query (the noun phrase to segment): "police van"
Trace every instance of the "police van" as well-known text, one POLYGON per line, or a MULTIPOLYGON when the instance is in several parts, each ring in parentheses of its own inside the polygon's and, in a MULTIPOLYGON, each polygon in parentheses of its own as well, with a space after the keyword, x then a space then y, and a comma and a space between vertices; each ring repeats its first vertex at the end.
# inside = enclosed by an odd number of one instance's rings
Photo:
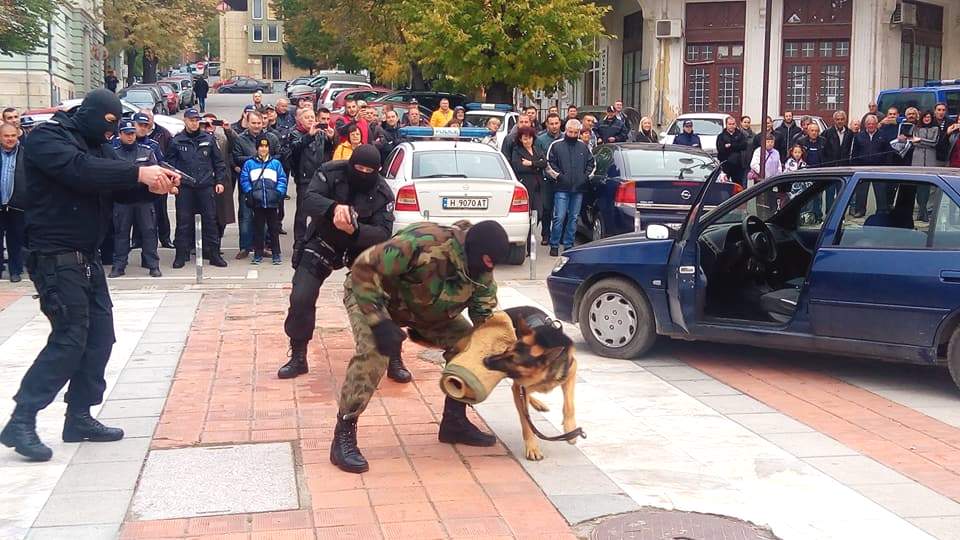
POLYGON ((925 111, 933 111, 937 103, 947 103, 947 116, 952 121, 956 121, 960 112, 960 78, 951 80, 931 80, 925 81, 924 86, 885 90, 881 91, 877 99, 878 111, 882 114, 891 107, 896 107, 902 117, 908 107, 916 107, 921 113, 925 111))

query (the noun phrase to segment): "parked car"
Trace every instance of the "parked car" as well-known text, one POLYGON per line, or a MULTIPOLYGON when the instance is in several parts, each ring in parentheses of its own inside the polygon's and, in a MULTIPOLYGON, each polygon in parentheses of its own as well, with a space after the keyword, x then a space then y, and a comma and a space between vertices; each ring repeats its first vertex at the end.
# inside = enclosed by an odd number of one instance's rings
MULTIPOLYGON (((345 89, 366 88, 372 88, 371 84, 349 81, 339 81, 331 80, 320 88, 317 94, 318 98, 314 101, 317 108, 321 107, 333 108, 334 97, 337 91, 345 89)), ((379 92, 377 95, 383 94, 383 92, 379 92)))
MULTIPOLYGON (((57 110, 71 111, 81 104, 82 99, 72 99, 62 102, 59 106, 40 109, 34 109, 26 111, 23 115, 24 117, 29 116, 34 122, 39 123, 49 120, 57 110)), ((178 118, 161 114, 155 114, 154 119, 155 123, 171 132, 174 136, 185 128, 182 120, 178 118)), ((141 109, 134 104, 121 99, 121 104, 123 108, 122 114, 124 118, 130 118, 141 109)))
POLYGON ((239 77, 236 81, 230 84, 220 86, 218 90, 219 94, 240 93, 253 93, 260 91, 267 93, 272 93, 272 83, 249 77, 239 77))
MULTIPOLYGON (((595 149, 596 171, 590 182, 590 189, 585 194, 578 225, 581 232, 593 240, 640 230, 652 223, 664 224, 677 230, 689 211, 691 203, 698 195, 706 180, 719 165, 716 159, 702 150, 685 146, 644 143, 618 143, 601 145, 595 149)), ((742 190, 739 184, 728 182, 716 182, 705 203, 709 210, 742 190)))
POLYGON ((478 127, 485 127, 490 118, 498 118, 501 122, 500 127, 496 134, 497 146, 501 148, 506 137, 516 124, 519 114, 513 110, 512 106, 504 104, 480 103, 468 103, 466 106, 465 119, 471 126, 478 127))
POLYGON ((196 103, 196 98, 192 86, 192 81, 188 78, 170 78, 161 80, 160 83, 170 84, 177 92, 179 97, 179 108, 183 109, 194 106, 196 103))
POLYGON ((161 89, 166 97, 167 113, 172 115, 177 113, 180 109, 180 99, 179 92, 171 84, 164 82, 158 82, 157 84, 161 89))
POLYGON ((948 118, 952 121, 956 121, 960 112, 960 79, 951 80, 935 80, 925 81, 925 86, 884 90, 879 93, 877 100, 878 108, 882 115, 891 105, 897 107, 903 119, 906 108, 913 106, 917 108, 922 112, 928 110, 932 111, 937 103, 946 103, 948 118))
POLYGON ((366 76, 357 74, 351 74, 339 71, 322 71, 304 84, 294 85, 288 86, 286 90, 287 96, 292 103, 296 103, 303 99, 311 99, 316 107, 322 93, 328 86, 332 82, 340 83, 339 88, 362 86, 370 86, 366 76))
POLYGON ((285 92, 291 86, 307 84, 313 77, 311 76, 304 76, 302 77, 298 77, 292 80, 286 82, 284 88, 285 92))
POLYGON ((363 100, 369 102, 384 94, 388 93, 393 90, 388 88, 379 86, 375 87, 349 87, 336 89, 331 92, 330 105, 327 107, 332 111, 342 111, 345 106, 346 99, 363 100))
POLYGON ((423 91, 413 90, 399 90, 377 97, 373 102, 400 103, 409 103, 415 99, 421 105, 432 111, 439 109, 439 103, 442 98, 448 98, 451 108, 458 106, 465 106, 468 100, 467 96, 460 94, 444 92, 423 91))
POLYGON ((672 144, 675 137, 682 132, 683 121, 690 120, 694 123, 694 132, 700 137, 702 149, 712 155, 717 155, 716 138, 724 129, 724 121, 730 115, 721 113, 692 113, 678 116, 666 131, 660 134, 660 142, 664 144, 672 144))
MULTIPOLYGON (((701 191, 677 237, 671 238, 665 226, 654 224, 643 234, 622 235, 572 249, 561 257, 547 282, 556 316, 565 321, 579 323, 589 347, 603 356, 632 359, 648 351, 659 334, 681 339, 728 342, 763 347, 866 357, 919 364, 947 364, 955 383, 960 384, 960 177, 955 169, 870 167, 809 169, 781 175, 749 188, 709 212, 704 208, 705 190, 701 191), (928 191, 932 213, 927 223, 914 218, 917 194, 928 191), (857 192, 866 193, 865 217, 852 217, 847 211, 857 192), (782 201, 779 207, 764 202, 770 199, 782 201)), ((715 170, 707 186, 719 176, 715 170)))
POLYGON ((162 114, 166 112, 166 98, 160 95, 159 90, 149 87, 134 85, 123 89, 118 93, 118 97, 131 103, 139 109, 150 109, 156 114, 162 114))
MULTIPOLYGON (((444 225, 450 225, 460 220, 497 220, 505 229, 512 246, 509 255, 510 264, 521 264, 526 257, 529 234, 529 199, 527 191, 517 179, 505 157, 498 151, 485 144, 463 140, 428 140, 411 142, 407 141, 398 145, 387 158, 383 173, 395 195, 394 232, 414 223, 427 220, 444 225)), ((433 131, 429 128, 404 128, 404 133, 409 136, 410 130, 424 130, 426 134, 433 131)), ((461 133, 466 137, 473 137, 468 133, 461 133)))
POLYGON ((221 88, 234 84, 238 81, 243 77, 238 75, 234 75, 226 79, 221 79, 217 81, 210 85, 210 90, 213 92, 219 92, 221 88))

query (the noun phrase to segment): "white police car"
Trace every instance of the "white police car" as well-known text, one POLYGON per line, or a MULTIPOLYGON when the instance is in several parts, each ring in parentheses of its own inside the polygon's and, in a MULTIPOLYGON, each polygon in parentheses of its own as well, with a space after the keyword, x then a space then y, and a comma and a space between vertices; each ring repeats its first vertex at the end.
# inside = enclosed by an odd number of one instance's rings
POLYGON ((414 223, 428 221, 448 226, 460 220, 468 220, 474 223, 485 220, 496 220, 504 227, 511 243, 510 264, 521 264, 526 257, 529 234, 529 198, 525 187, 518 181, 505 157, 491 146, 470 140, 484 136, 485 128, 448 128, 406 127, 399 131, 406 141, 398 145, 386 160, 383 173, 396 197, 394 233, 414 223))
POLYGON ((501 149, 504 141, 506 137, 516 124, 519 114, 513 110, 512 106, 505 104, 477 103, 469 103, 464 106, 466 110, 465 115, 466 121, 472 126, 479 128, 485 128, 490 118, 496 118, 500 119, 500 127, 496 134, 497 148, 501 149))

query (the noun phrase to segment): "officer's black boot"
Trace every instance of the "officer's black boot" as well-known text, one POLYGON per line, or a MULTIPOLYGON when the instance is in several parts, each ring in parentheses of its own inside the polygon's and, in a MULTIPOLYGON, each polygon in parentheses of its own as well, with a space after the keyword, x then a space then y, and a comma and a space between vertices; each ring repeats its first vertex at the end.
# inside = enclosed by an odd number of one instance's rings
POLYGON ((308 373, 307 352, 308 341, 297 341, 291 340, 291 353, 290 360, 278 370, 278 378, 283 379, 295 378, 299 375, 308 373))
POLYGON ((466 415, 466 404, 446 396, 443 415, 439 429, 439 441, 452 444, 461 444, 472 446, 488 447, 496 444, 496 437, 481 431, 469 421, 466 415))
POLYGON ((36 412, 23 409, 18 406, 14 411, 9 421, 0 434, 0 442, 5 446, 12 448, 18 453, 34 461, 49 461, 53 454, 52 450, 41 442, 36 432, 36 412))
POLYGON ((342 415, 338 415, 338 419, 330 452, 330 461, 344 472, 362 473, 369 471, 369 465, 357 446, 357 419, 347 420, 342 415))
POLYGON ((400 356, 396 356, 389 359, 387 375, 390 379, 400 383, 409 383, 412 379, 412 375, 405 367, 400 356))
POLYGON ((84 441, 101 442, 107 442, 121 440, 124 436, 123 429, 107 427, 91 416, 88 407, 82 407, 72 408, 68 406, 62 436, 63 442, 80 442, 84 441))
POLYGON ((172 267, 175 269, 184 268, 185 264, 189 257, 189 254, 179 251, 177 251, 172 267))
POLYGON ((224 258, 218 253, 214 253, 209 257, 209 261, 212 266, 219 267, 227 267, 228 264, 224 258))

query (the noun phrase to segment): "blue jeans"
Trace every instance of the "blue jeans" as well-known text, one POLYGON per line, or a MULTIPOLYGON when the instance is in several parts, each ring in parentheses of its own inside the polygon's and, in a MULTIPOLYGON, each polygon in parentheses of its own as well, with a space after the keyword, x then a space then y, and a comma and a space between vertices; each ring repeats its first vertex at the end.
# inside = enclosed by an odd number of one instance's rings
MULTIPOLYGON (((239 199, 238 221, 239 235, 239 246, 240 250, 253 251, 253 210, 246 206, 241 192, 239 199)), ((238 191, 240 192, 238 184, 238 191)))
POLYGON ((550 234, 550 247, 558 247, 561 243, 565 249, 573 246, 577 222, 583 197, 583 193, 573 192, 555 192, 553 200, 553 217, 550 234))
POLYGON ((197 100, 200 108, 200 112, 205 112, 205 106, 206 98, 204 97, 198 97, 197 100))

